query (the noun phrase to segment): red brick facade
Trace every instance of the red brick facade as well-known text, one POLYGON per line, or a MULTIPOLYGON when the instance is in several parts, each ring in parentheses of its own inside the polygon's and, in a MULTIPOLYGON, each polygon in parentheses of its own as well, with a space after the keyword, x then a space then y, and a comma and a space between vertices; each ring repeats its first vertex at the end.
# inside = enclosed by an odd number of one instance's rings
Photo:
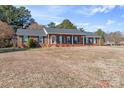
MULTIPOLYGON (((64 35, 54 34, 50 34, 48 35, 43 37, 43 42, 42 43, 38 42, 38 47, 49 47, 53 46, 62 47, 77 46, 97 46, 101 45, 100 42, 100 38, 96 39, 96 44, 86 44, 83 42, 83 38, 85 38, 85 36, 81 35, 64 35), (59 44, 61 43, 54 43, 56 44, 52 43, 51 36, 55 36, 55 37, 59 36, 63 36, 63 43, 59 44), (74 43, 72 37, 74 38, 74 37, 78 36, 79 40, 80 41, 76 44, 74 43), (67 36, 69 36, 71 41, 72 42, 68 43, 66 41, 67 36)), ((17 36, 17 46, 20 48, 28 47, 28 46, 27 42, 23 42, 23 36, 17 36)), ((37 40, 38 38, 38 36, 30 36, 32 39, 37 40)), ((91 36, 90 38, 92 38, 91 36)))

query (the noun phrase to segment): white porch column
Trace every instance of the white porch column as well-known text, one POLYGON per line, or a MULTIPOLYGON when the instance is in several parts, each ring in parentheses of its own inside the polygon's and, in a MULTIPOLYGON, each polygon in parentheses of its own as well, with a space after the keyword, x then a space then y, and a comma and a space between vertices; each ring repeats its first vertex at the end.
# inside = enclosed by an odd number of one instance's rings
POLYGON ((99 46, 101 46, 101 38, 98 39, 99 42, 99 46))
POLYGON ((73 34, 72 36, 72 45, 73 43, 73 34))
POLYGON ((49 43, 49 33, 48 35, 48 45, 49 43))

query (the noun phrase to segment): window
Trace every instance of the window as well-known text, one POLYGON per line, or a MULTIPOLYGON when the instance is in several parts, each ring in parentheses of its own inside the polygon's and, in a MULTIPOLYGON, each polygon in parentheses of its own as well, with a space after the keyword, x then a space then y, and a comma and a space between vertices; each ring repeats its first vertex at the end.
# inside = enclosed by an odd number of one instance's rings
POLYGON ((59 41, 61 45, 62 43, 62 36, 59 36, 59 41))
POLYGON ((67 39, 67 43, 71 43, 71 37, 69 36, 67 36, 66 41, 67 39))
POLYGON ((56 39, 57 43, 58 44, 62 44, 62 36, 56 36, 57 40, 56 39))
POLYGON ((94 38, 94 42, 92 43, 96 44, 96 38, 94 38))
POLYGON ((43 36, 39 36, 39 42, 42 43, 43 43, 43 36))
POLYGON ((23 36, 23 42, 27 42, 28 40, 28 36, 23 36))
POLYGON ((79 43, 79 38, 80 37, 76 36, 74 38, 74 43, 77 44, 79 43))
POLYGON ((93 38, 89 38, 89 44, 93 44, 93 38))

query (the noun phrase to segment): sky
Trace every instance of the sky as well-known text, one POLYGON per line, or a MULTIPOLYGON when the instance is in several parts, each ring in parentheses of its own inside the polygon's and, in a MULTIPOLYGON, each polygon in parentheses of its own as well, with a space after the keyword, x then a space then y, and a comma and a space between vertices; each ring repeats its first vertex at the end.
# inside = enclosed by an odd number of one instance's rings
POLYGON ((51 22, 55 22, 57 24, 61 23, 64 19, 68 19, 79 28, 82 27, 87 31, 93 32, 100 28, 106 32, 110 33, 108 32, 120 31, 124 33, 124 6, 106 5, 92 5, 94 6, 88 5, 56 5, 31 5, 27 6, 24 6, 31 11, 32 16, 35 20, 37 22, 40 24, 46 25, 51 22))

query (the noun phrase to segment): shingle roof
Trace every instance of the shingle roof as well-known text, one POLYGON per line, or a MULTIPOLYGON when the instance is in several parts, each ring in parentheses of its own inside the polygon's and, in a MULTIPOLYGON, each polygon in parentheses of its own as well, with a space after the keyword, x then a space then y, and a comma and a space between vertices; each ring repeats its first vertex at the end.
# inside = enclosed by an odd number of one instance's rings
POLYGON ((45 28, 49 35, 50 34, 63 34, 76 35, 84 35, 86 34, 76 29, 66 29, 52 28, 45 28))
POLYGON ((22 29, 17 29, 16 35, 22 35, 35 36, 46 36, 48 35, 44 32, 47 32, 49 34, 62 34, 75 35, 84 35, 88 36, 101 37, 92 32, 81 32, 80 30, 74 29, 66 29, 52 28, 46 28, 46 26, 44 31, 44 29, 40 30, 36 30, 22 29))
POLYGON ((90 36, 99 37, 101 37, 92 32, 84 32, 86 36, 90 36))
POLYGON ((36 36, 46 36, 46 32, 45 34, 44 30, 34 30, 22 29, 17 29, 16 35, 23 35, 36 36))

